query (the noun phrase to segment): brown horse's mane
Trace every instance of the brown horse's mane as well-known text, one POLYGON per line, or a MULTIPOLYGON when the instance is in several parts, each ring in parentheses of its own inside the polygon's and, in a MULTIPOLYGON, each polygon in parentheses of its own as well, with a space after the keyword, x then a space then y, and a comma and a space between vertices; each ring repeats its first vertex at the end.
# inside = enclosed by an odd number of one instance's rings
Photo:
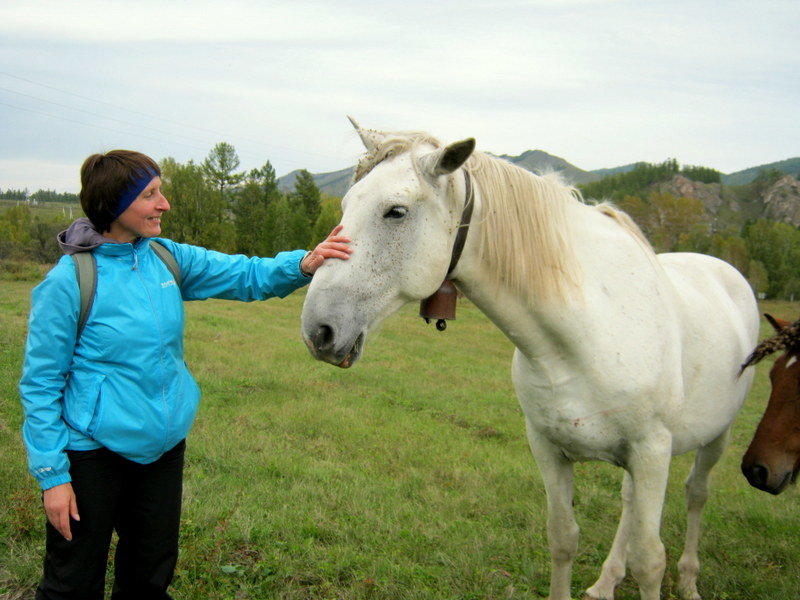
POLYGON ((785 350, 795 352, 800 351, 800 319, 783 328, 774 336, 759 343, 743 364, 741 368, 741 371, 752 365, 756 364, 766 357, 777 352, 785 350))

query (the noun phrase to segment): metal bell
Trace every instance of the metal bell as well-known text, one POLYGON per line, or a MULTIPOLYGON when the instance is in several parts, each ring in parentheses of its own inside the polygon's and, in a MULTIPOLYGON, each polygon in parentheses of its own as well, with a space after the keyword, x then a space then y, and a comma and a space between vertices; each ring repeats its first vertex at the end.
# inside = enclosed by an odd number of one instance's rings
POLYGON ((457 290, 454 284, 449 280, 445 280, 440 287, 434 294, 420 302, 420 317, 424 318, 426 323, 430 323, 432 319, 436 319, 436 326, 439 331, 444 331, 446 328, 446 320, 454 320, 456 317, 456 310, 457 290))

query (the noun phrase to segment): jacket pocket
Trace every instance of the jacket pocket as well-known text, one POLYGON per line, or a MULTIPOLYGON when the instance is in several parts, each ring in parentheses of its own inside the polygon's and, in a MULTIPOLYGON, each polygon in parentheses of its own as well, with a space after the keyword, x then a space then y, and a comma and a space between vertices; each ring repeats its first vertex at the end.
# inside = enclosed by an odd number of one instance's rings
POLYGON ((184 365, 177 377, 177 386, 174 397, 174 429, 173 433, 181 437, 185 437, 190 429, 196 415, 200 397, 200 389, 197 383, 189 371, 184 365))
POLYGON ((71 374, 64 393, 63 410, 63 417, 67 424, 74 429, 91 437, 91 433, 95 429, 100 416, 101 408, 100 397, 101 387, 107 376, 98 373, 88 374, 78 372, 71 374))

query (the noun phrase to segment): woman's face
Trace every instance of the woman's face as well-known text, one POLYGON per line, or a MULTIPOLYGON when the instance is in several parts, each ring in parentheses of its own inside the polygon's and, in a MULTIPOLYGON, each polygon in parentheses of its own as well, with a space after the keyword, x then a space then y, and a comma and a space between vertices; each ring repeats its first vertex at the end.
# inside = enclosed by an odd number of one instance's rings
POLYGON ((106 236, 116 240, 121 243, 129 243, 139 238, 149 238, 158 236, 161 232, 161 215, 171 209, 169 203, 161 192, 161 177, 155 177, 144 189, 123 213, 111 224, 110 229, 106 236))

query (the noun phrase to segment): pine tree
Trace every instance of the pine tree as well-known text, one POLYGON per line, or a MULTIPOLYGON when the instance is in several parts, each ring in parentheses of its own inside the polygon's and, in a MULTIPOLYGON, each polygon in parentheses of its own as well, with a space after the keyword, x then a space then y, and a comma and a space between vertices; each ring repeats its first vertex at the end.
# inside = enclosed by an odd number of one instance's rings
POLYGON ((244 180, 244 174, 236 172, 240 164, 240 160, 233 146, 225 142, 221 142, 215 145, 202 164, 202 170, 211 186, 215 189, 222 200, 228 203, 232 203, 234 189, 244 180))
POLYGON ((321 208, 321 195, 311 173, 304 169, 297 174, 294 186, 296 191, 292 194, 300 199, 308 220, 309 227, 312 227, 319 215, 321 208))

